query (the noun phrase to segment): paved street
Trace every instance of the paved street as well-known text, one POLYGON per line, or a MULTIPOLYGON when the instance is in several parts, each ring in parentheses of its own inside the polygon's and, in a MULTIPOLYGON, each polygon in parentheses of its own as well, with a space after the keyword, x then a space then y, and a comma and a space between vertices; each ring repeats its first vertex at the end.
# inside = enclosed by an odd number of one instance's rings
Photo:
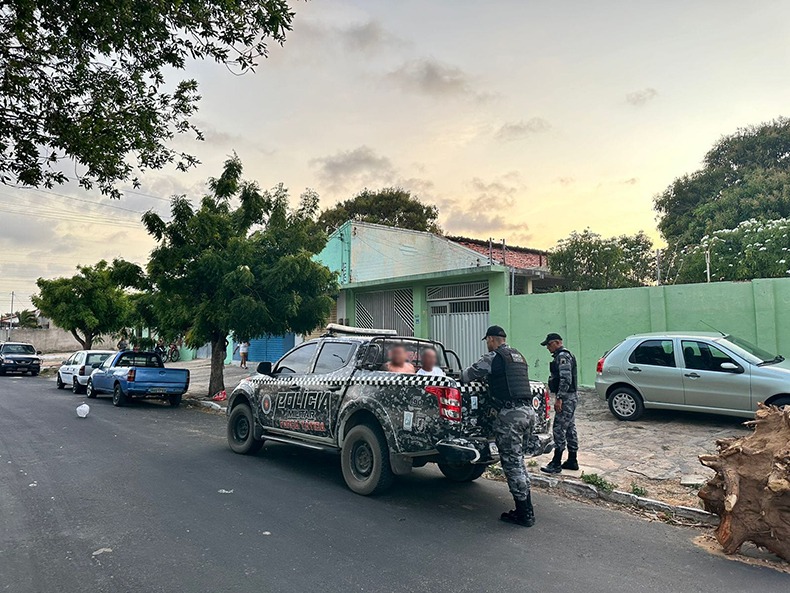
POLYGON ((788 590, 790 576, 713 556, 691 543, 699 532, 645 521, 621 512, 535 493, 538 525, 528 530, 499 523, 495 517, 510 505, 504 483, 483 480, 465 486, 448 483, 433 469, 418 470, 385 496, 367 499, 353 494, 343 484, 337 457, 271 444, 253 458, 231 454, 224 438, 224 417, 150 403, 115 409, 108 398, 90 401, 91 414, 82 421, 74 412, 83 397, 56 390, 51 379, 0 376, 0 592, 95 592, 366 591, 370 592, 419 591, 442 592, 529 591, 577 593, 616 592, 716 592, 754 590, 768 593, 788 590))

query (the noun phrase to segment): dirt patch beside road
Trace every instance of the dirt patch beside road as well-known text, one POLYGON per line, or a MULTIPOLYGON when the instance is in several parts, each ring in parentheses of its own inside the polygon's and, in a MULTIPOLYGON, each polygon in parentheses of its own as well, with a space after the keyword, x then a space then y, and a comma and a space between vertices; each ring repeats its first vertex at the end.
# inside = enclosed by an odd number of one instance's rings
MULTIPOLYGON (((564 471, 562 476, 580 478, 582 473, 595 474, 616 485, 617 489, 642 495, 677 505, 701 507, 701 500, 696 496, 700 486, 714 473, 699 463, 697 455, 715 452, 715 443, 717 439, 744 435, 750 430, 742 425, 744 419, 707 414, 667 411, 647 411, 640 421, 626 422, 618 420, 611 415, 605 402, 593 391, 580 391, 577 412, 577 426, 580 442, 580 471, 574 472, 564 471)), ((539 473, 539 465, 545 465, 551 459, 549 455, 527 460, 529 471, 539 473)))

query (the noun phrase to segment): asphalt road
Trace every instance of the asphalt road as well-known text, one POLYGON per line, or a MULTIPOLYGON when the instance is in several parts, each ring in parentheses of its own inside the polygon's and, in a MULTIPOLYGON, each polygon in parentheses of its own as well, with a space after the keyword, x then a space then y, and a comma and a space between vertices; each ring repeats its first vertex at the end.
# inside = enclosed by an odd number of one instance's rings
POLYGON ((226 447, 223 417, 151 403, 115 409, 108 398, 92 401, 88 419, 78 419, 74 409, 84 398, 56 389, 51 379, 0 376, 0 591, 27 592, 280 592, 444 592, 531 591, 567 593, 789 591, 790 576, 710 555, 691 542, 699 532, 645 521, 621 512, 536 493, 537 526, 527 530, 498 522, 498 514, 511 505, 504 484, 484 480, 464 485, 448 483, 437 471, 427 468, 415 471, 386 496, 363 498, 345 489, 336 456, 271 444, 253 457, 236 456, 226 447))

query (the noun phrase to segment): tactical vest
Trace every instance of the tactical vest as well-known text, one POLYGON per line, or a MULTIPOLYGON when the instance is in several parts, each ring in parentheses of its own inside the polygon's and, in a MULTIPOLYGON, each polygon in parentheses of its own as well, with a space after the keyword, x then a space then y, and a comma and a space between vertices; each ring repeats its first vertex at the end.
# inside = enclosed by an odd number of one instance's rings
POLYGON ((550 371, 549 388, 550 392, 556 394, 559 388, 560 383, 559 368, 557 360, 559 353, 564 352, 570 355, 571 361, 571 384, 568 389, 568 393, 575 393, 577 390, 577 363, 574 355, 564 347, 554 353, 555 355, 550 363, 550 371))
POLYGON ((531 397, 531 393, 528 375, 528 366, 522 354, 516 350, 505 345, 501 345, 496 350, 496 355, 492 362, 492 368, 488 379, 488 383, 491 396, 494 400, 501 402, 514 401, 528 401, 531 397))

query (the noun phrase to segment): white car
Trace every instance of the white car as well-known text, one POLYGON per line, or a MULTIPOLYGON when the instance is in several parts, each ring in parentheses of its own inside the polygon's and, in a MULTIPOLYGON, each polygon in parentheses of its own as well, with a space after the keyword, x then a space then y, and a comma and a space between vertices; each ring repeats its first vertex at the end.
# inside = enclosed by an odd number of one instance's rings
POLYGON ((70 386, 75 394, 84 393, 89 379, 94 369, 94 365, 99 365, 115 351, 103 350, 82 350, 74 353, 69 359, 62 362, 62 366, 58 369, 56 381, 58 389, 62 389, 67 386, 70 386))
POLYGON ((620 420, 636 420, 647 409, 683 410, 753 418, 759 402, 782 407, 790 404, 790 364, 781 356, 766 351, 736 336, 708 333, 662 333, 630 336, 602 357, 598 362, 595 386, 600 397, 608 402, 611 413, 620 420))

